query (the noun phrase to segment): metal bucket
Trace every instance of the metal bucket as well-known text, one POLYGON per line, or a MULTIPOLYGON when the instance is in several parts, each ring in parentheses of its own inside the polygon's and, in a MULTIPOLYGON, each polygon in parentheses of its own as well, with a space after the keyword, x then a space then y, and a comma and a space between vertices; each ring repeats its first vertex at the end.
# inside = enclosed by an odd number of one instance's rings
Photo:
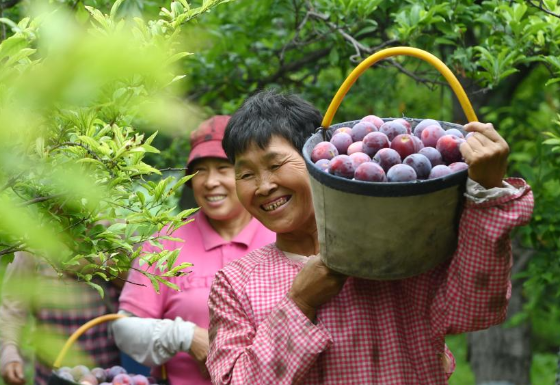
MULTIPOLYGON (((311 152, 316 144, 324 140, 322 131, 308 139, 302 151, 310 177, 321 255, 324 263, 333 270, 355 277, 380 280, 390 280, 406 278, 425 272, 446 260, 453 254, 457 243, 458 220, 462 206, 462 199, 468 172, 464 170, 435 180, 421 180, 411 183, 376 183, 351 180, 329 174, 316 167, 310 158, 311 152)), ((339 127, 355 125, 356 121, 333 125, 328 129, 331 133, 339 127)), ((444 129, 454 128, 462 130, 462 126, 445 122, 439 122, 444 129)), ((421 119, 407 119, 414 127, 421 119)))
MULTIPOLYGON (((423 273, 448 259, 456 249, 458 221, 462 207, 462 196, 469 171, 465 170, 441 178, 405 183, 378 183, 350 180, 328 174, 315 166, 310 158, 313 147, 340 126, 351 126, 357 122, 347 122, 330 126, 333 118, 345 95, 361 74, 378 61, 392 56, 403 55, 419 58, 431 64, 445 77, 458 99, 469 121, 478 120, 462 87, 451 71, 435 56, 422 50, 410 47, 393 47, 378 52, 367 58, 352 71, 336 93, 322 121, 322 130, 307 140, 303 150, 303 154, 310 177, 321 255, 325 264, 333 270, 352 276, 369 279, 382 280, 402 279, 423 273)), ((456 128, 462 130, 462 126, 440 121, 443 129, 456 128)), ((409 119, 413 129, 421 119, 409 119)))

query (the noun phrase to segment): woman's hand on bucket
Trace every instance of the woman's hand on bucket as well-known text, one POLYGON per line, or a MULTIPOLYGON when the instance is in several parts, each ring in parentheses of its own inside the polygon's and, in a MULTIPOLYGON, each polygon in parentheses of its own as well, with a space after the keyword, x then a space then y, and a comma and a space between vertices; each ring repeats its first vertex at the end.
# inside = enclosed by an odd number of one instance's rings
POLYGON ((315 318, 317 309, 323 304, 328 302, 340 292, 347 278, 347 276, 329 269, 322 261, 319 255, 309 256, 309 260, 293 281, 289 296, 292 300, 309 319, 313 321, 315 318))
POLYGON ((469 177, 487 189, 498 187, 502 187, 502 181, 505 175, 507 168, 507 159, 509 152, 509 147, 506 141, 500 136, 491 123, 472 122, 464 126, 465 130, 474 134, 468 136, 465 143, 461 145, 460 150, 466 162, 469 166, 469 177))

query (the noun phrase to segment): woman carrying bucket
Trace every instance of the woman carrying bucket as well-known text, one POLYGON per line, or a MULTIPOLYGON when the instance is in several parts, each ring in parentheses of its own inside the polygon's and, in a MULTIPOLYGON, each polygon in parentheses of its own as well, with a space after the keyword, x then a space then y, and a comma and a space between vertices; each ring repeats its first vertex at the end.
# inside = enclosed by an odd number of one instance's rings
POLYGON ((424 274, 401 280, 377 281, 344 276, 327 268, 318 256, 319 244, 309 179, 302 154, 303 143, 321 124, 321 114, 308 103, 294 96, 263 92, 248 99, 229 121, 222 144, 235 169, 237 194, 244 207, 265 226, 276 233, 276 243, 261 248, 232 263, 217 273, 210 294, 210 350, 207 365, 214 384, 447 384, 447 377, 440 361, 445 349, 445 335, 483 329, 504 322, 509 297, 511 257, 508 235, 512 228, 529 222, 534 200, 529 187, 521 179, 510 179, 502 185, 508 149, 507 145, 490 124, 473 123, 464 127, 475 135, 460 149, 470 166, 469 174, 478 189, 466 191, 468 202, 460 218, 458 248, 452 258, 424 274))

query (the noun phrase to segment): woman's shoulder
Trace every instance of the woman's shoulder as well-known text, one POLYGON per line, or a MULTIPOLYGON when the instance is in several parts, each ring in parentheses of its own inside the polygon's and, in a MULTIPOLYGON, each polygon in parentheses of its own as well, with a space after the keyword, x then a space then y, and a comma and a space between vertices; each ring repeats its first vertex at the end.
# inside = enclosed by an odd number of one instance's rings
POLYGON ((248 280, 259 267, 275 263, 280 252, 276 247, 274 243, 271 243, 252 251, 240 258, 231 262, 218 272, 218 275, 223 277, 228 280, 244 281, 248 280))

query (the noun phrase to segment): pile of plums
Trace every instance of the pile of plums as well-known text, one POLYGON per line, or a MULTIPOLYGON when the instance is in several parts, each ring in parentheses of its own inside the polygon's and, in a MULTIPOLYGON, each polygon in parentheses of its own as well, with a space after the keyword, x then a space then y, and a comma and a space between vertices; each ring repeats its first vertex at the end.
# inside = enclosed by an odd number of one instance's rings
POLYGON ((55 371, 56 375, 59 377, 72 382, 83 385, 153 385, 158 383, 151 377, 147 377, 137 374, 137 375, 128 373, 122 366, 115 366, 105 369, 97 367, 90 370, 85 365, 78 365, 72 368, 68 367, 61 367, 55 371))
POLYGON ((367 115, 352 127, 341 127, 335 130, 331 139, 317 144, 312 150, 311 158, 317 167, 326 172, 344 178, 372 182, 407 182, 438 178, 469 168, 464 162, 459 147, 465 140, 463 133, 457 129, 444 130, 438 121, 431 119, 423 120, 413 127, 410 122, 402 118, 386 121, 374 115, 367 115))

